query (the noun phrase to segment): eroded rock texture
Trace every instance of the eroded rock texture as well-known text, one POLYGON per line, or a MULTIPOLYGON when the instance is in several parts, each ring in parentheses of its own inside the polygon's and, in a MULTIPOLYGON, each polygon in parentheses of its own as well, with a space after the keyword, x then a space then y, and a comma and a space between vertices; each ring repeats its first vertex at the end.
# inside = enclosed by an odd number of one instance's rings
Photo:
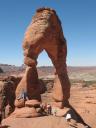
POLYGON ((61 28, 61 23, 55 11, 49 8, 41 8, 37 10, 35 15, 33 16, 32 21, 26 31, 23 44, 24 54, 24 63, 28 66, 26 70, 25 74, 17 88, 16 93, 16 97, 18 97, 22 91, 23 90, 25 90, 27 92, 29 100, 35 99, 40 100, 40 89, 38 80, 38 76, 36 68, 38 55, 44 50, 45 50, 52 61, 53 64, 56 70, 56 77, 53 91, 53 95, 54 101, 60 104, 60 102, 62 103, 61 107, 64 107, 65 103, 67 103, 68 99, 70 96, 70 83, 67 74, 66 60, 67 50, 66 41, 63 35, 62 26, 61 28))
POLYGON ((10 115, 14 110, 15 106, 14 105, 15 95, 15 91, 17 86, 21 79, 21 77, 7 76, 9 77, 7 77, 1 80, 3 81, 0 81, 0 110, 2 119, 10 115))

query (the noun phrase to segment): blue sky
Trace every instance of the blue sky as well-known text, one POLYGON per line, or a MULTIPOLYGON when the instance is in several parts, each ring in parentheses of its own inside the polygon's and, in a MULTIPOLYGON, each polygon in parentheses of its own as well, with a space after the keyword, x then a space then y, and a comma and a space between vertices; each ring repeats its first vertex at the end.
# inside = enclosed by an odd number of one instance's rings
MULTIPOLYGON (((15 65, 19 65, 23 64, 23 59, 22 40, 23 42, 24 33, 34 14, 36 9, 43 6, 48 7, 54 8, 57 12, 57 13, 61 20, 64 33, 65 36, 67 40, 68 49, 67 64, 73 66, 96 66, 96 0, 0 0, 0 63, 5 63, 15 65)), ((44 65, 51 65, 51 61, 50 60, 45 52, 41 53, 38 59, 38 64, 39 66, 44 65)))

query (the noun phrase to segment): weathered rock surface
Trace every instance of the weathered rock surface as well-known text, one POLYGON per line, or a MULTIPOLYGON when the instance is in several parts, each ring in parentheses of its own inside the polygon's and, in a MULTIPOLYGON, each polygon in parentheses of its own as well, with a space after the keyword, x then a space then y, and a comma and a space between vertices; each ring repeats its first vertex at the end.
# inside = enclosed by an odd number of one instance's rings
POLYGON ((14 103, 15 107, 20 108, 25 107, 25 103, 24 99, 17 100, 17 98, 14 103))
POLYGON ((2 80, 1 82, 0 80, 0 111, 5 111, 5 115, 6 117, 11 113, 14 111, 14 106, 15 108, 14 104, 15 96, 15 91, 17 86, 21 79, 22 78, 11 76, 9 76, 3 79, 2 80))
POLYGON ((23 91, 27 93, 29 99, 36 99, 41 100, 40 91, 39 81, 38 78, 37 71, 36 67, 27 67, 24 75, 22 79, 17 87, 16 92, 16 98, 17 98, 21 95, 23 91))
POLYGON ((55 115, 59 117, 63 117, 67 115, 66 114, 71 110, 70 108, 66 108, 60 109, 60 108, 56 106, 57 107, 53 106, 55 107, 52 107, 52 113, 54 116, 54 111, 56 111, 56 114, 55 115))
POLYGON ((95 110, 96 106, 96 85, 95 87, 91 87, 91 86, 89 87, 84 87, 86 88, 78 87, 73 87, 71 91, 71 95, 70 102, 73 107, 74 107, 77 112, 82 118, 84 121, 85 122, 90 126, 92 127, 90 128, 95 128, 96 126, 96 108, 95 110), (88 101, 90 102, 87 102, 88 101))
POLYGON ((52 61, 53 64, 56 70, 56 78, 53 91, 53 97, 56 103, 58 101, 63 102, 63 108, 64 106, 64 102, 69 100, 70 94, 70 83, 67 74, 66 58, 67 54, 67 46, 66 41, 63 34, 61 23, 56 13, 53 9, 47 8, 41 8, 37 10, 35 15, 33 16, 32 21, 28 27, 26 31, 23 44, 24 56, 24 62, 28 67, 26 70, 25 74, 18 86, 16 90, 16 99, 21 92, 22 94, 22 90, 26 91, 29 99, 35 99, 40 100, 40 86, 39 86, 37 70, 36 68, 38 55, 44 50, 45 50, 52 61))
POLYGON ((57 107, 61 109, 64 108, 63 102, 53 102, 51 103, 53 107, 57 107))
POLYGON ((29 100, 25 102, 25 106, 28 107, 37 107, 35 108, 40 107, 40 102, 37 100, 29 100))
POLYGON ((30 107, 22 107, 24 108, 19 108, 15 109, 15 110, 11 115, 14 119, 14 117, 17 118, 28 118, 37 117, 41 115, 40 113, 37 113, 36 109, 34 107, 28 108, 30 107))
POLYGON ((46 128, 72 128, 70 127, 75 128, 85 128, 85 126, 83 124, 79 123, 74 123, 76 122, 72 120, 70 124, 68 123, 64 117, 47 116, 43 116, 45 117, 31 118, 14 118, 10 117, 4 120, 3 120, 2 124, 5 125, 10 126, 10 128, 18 128, 16 127, 21 128, 27 128, 25 127, 30 128, 45 128, 46 125, 46 128))

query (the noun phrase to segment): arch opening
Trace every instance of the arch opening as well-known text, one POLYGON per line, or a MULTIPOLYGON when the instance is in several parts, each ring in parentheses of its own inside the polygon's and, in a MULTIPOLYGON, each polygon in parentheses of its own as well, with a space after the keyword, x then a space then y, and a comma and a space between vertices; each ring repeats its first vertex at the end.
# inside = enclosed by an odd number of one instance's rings
POLYGON ((51 60, 46 51, 44 49, 39 55, 37 59, 37 63, 38 75, 40 79, 40 77, 43 78, 41 77, 47 78, 52 77, 50 78, 54 78, 54 73, 55 69, 54 71, 54 65, 53 65, 51 60))
POLYGON ((37 67, 38 67, 45 66, 43 67, 47 66, 51 66, 52 67, 53 66, 52 62, 50 58, 45 50, 43 50, 39 55, 37 61, 38 62, 37 67))

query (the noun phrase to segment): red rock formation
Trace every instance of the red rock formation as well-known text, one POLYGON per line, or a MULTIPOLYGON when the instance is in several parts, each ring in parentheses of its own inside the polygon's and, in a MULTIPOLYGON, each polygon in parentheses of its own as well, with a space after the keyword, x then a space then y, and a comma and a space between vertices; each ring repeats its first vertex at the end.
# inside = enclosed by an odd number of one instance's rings
POLYGON ((27 118, 31 117, 29 118, 36 117, 40 116, 40 113, 37 113, 35 108, 33 107, 29 108, 31 107, 23 107, 25 108, 21 108, 17 109, 19 108, 15 109, 15 110, 12 114, 11 116, 14 118, 15 117, 19 118, 17 117, 22 118, 27 118))
POLYGON ((24 62, 28 67, 25 73, 25 74, 17 88, 16 93, 16 98, 21 93, 22 89, 26 90, 28 95, 29 99, 35 99, 40 100, 40 91, 39 87, 38 78, 36 67, 38 55, 44 50, 45 50, 52 61, 53 64, 56 70, 56 78, 53 91, 53 97, 55 101, 56 102, 60 102, 62 103, 62 107, 64 107, 65 103, 67 103, 68 99, 70 96, 70 83, 67 75, 66 60, 67 50, 66 41, 63 35, 63 33, 61 23, 55 11, 49 8, 42 8, 38 9, 35 15, 34 15, 31 23, 27 29, 25 35, 23 44, 24 54, 24 62))
POLYGON ((22 94, 22 90, 23 91, 27 92, 28 98, 31 99, 36 99, 41 100, 40 94, 40 90, 39 81, 38 79, 37 70, 35 66, 33 67, 27 67, 26 70, 25 75, 23 77, 16 90, 16 98, 18 98, 18 95, 19 97, 21 92, 22 94))
POLYGON ((25 106, 28 107, 40 107, 40 102, 39 102, 36 100, 29 100, 25 102, 25 106))

